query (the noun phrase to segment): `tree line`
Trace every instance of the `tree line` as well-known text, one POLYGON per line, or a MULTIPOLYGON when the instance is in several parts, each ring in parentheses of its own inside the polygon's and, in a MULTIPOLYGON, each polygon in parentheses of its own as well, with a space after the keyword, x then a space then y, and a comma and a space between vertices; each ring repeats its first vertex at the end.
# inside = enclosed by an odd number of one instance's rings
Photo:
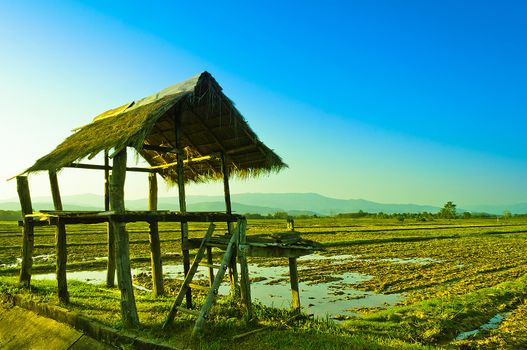
MULTIPOLYGON (((360 210, 358 212, 342 213, 331 215, 328 217, 345 218, 366 218, 389 219, 396 219, 400 221, 410 220, 423 221, 428 221, 436 219, 459 219, 482 218, 494 218, 498 215, 486 213, 477 213, 465 212, 458 214, 456 210, 456 204, 449 200, 437 213, 428 212, 424 211, 420 213, 382 213, 384 212, 371 213, 360 210)), ((316 214, 305 214, 291 215, 284 211, 280 211, 271 214, 245 213, 244 216, 249 219, 278 219, 285 220, 289 218, 303 219, 320 217, 316 214)), ((4 210, 0 210, 0 221, 16 221, 22 219, 20 211, 4 210)), ((513 214, 509 211, 505 210, 500 217, 507 219, 513 217, 527 217, 527 214, 513 214)))

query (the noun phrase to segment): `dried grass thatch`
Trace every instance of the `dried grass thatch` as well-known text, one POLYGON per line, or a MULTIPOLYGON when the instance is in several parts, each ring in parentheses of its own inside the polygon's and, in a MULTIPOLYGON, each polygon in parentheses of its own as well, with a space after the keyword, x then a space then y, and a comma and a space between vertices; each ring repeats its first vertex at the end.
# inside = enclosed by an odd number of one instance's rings
POLYGON ((287 166, 275 153, 261 142, 229 99, 222 93, 222 89, 207 71, 184 82, 170 87, 156 94, 105 112, 98 116, 89 124, 80 128, 50 153, 40 159, 24 173, 30 173, 44 170, 57 171, 82 159, 93 157, 102 151, 113 150, 113 154, 126 147, 133 147, 152 166, 169 182, 177 182, 176 166, 166 166, 176 162, 176 116, 181 115, 181 144, 186 153, 185 176, 186 181, 200 182, 223 178, 219 155, 223 152, 226 156, 228 166, 231 174, 240 177, 254 176, 279 170, 287 166), (189 160, 211 155, 211 159, 195 162, 189 160))

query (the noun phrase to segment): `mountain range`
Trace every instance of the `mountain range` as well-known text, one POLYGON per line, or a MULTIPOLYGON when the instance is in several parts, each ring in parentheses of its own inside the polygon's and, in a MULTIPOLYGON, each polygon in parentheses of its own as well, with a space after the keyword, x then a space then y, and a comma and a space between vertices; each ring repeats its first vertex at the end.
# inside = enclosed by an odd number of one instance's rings
MULTIPOLYGON (((233 211, 240 213, 256 213, 264 215, 280 212, 286 212, 291 215, 303 214, 308 215, 329 215, 362 211, 373 213, 381 212, 388 213, 397 213, 438 212, 441 208, 436 206, 411 204, 393 204, 379 203, 362 199, 340 199, 332 198, 313 193, 245 193, 231 195, 233 211)), ((65 210, 102 210, 104 201, 102 196, 91 194, 63 196, 63 205, 65 210)), ((225 204, 223 196, 188 195, 186 199, 188 211, 225 211, 225 204)), ((468 206, 462 209, 458 207, 458 212, 468 211, 473 212, 483 212, 491 214, 502 214, 506 209, 513 214, 527 213, 527 202, 508 205, 491 205, 487 204, 468 206)), ((158 208, 162 210, 179 210, 179 204, 178 197, 159 197, 158 208)), ((33 208, 43 210, 53 208, 51 197, 35 197, 33 201, 33 208)), ((146 199, 126 200, 126 207, 130 210, 147 210, 147 199, 146 199)), ((0 210, 19 210, 20 206, 17 199, 0 201, 0 210)))

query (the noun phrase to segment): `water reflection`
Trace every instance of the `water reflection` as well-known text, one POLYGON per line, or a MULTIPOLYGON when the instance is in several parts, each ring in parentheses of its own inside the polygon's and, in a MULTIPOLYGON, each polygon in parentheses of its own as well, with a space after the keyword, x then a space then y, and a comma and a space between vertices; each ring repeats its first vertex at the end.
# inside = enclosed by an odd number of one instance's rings
MULTIPOLYGON (((333 280, 328 282, 299 282, 301 303, 303 311, 313 315, 318 318, 350 316, 358 315, 355 310, 361 308, 382 308, 392 306, 403 299, 401 294, 379 294, 372 292, 361 291, 352 287, 373 277, 355 272, 332 273, 333 280)), ((280 308, 289 308, 291 304, 291 293, 288 266, 259 266, 251 263, 249 270, 251 281, 251 291, 252 299, 260 302, 265 305, 280 308)), ((95 284, 103 284, 106 280, 106 270, 99 271, 72 271, 67 273, 67 278, 95 284)), ((164 279, 184 279, 182 264, 163 265, 164 279)), ((199 267, 194 279, 208 280, 208 267, 199 267)), ((228 282, 223 282, 218 292, 223 295, 228 295, 230 286, 228 282)), ((55 273, 33 275, 33 279, 55 279, 55 273)), ((133 275, 150 272, 150 268, 137 268, 132 270, 133 275)), ((138 290, 149 291, 145 287, 135 286, 138 290)), ((322 259, 317 255, 314 259, 322 259)), ((301 257, 300 261, 307 260, 301 257)))

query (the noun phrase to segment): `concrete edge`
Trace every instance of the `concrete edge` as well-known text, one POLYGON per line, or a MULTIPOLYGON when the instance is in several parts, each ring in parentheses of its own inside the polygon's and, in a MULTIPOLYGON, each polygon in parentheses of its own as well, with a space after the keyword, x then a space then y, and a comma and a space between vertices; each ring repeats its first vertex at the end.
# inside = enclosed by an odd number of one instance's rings
POLYGON ((109 345, 121 348, 124 347, 128 349, 145 350, 182 350, 181 348, 177 348, 168 344, 153 342, 132 334, 126 334, 120 331, 90 319, 76 312, 59 307, 27 299, 20 295, 3 295, 4 299, 12 303, 16 306, 32 311, 42 316, 53 319, 59 322, 69 324, 74 328, 97 340, 109 345))

